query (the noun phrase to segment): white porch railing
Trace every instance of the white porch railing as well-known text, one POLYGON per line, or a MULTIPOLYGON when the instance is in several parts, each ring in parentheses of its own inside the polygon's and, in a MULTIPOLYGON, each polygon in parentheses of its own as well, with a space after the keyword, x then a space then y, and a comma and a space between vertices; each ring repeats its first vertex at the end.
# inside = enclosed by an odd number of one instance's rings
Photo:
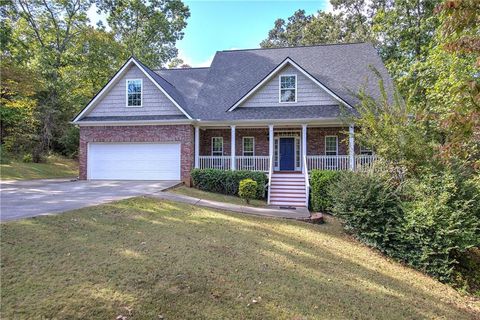
POLYGON ((259 171, 268 172, 269 170, 269 156, 236 156, 236 169, 239 170, 244 170, 259 171))
MULTIPOLYGON (((332 156, 318 155, 310 155, 307 156, 303 165, 306 165, 309 171, 316 169, 321 170, 349 170, 349 156, 347 155, 332 156)), ((235 156, 236 170, 244 170, 268 172, 270 171, 270 164, 271 160, 269 156, 235 156)), ((212 169, 229 170, 231 169, 231 156, 199 156, 199 164, 201 169, 212 168, 212 169)), ((355 155, 354 164, 355 162, 355 170, 358 171, 366 170, 372 168, 377 158, 375 155, 355 155)))
MULTIPOLYGON (((243 170, 258 171, 269 172, 269 156, 236 156, 235 158, 236 170, 243 170)), ((199 156, 199 167, 202 169, 210 169, 231 170, 231 156, 199 156)))
POLYGON ((316 155, 311 155, 306 157, 307 166, 309 171, 314 169, 323 170, 349 170, 349 156, 347 155, 334 156, 316 155))
MULTIPOLYGON (((318 155, 311 155, 307 157, 307 166, 309 171, 314 169, 323 170, 349 170, 349 156, 347 155, 332 156, 318 155)), ((372 167, 377 158, 375 155, 355 155, 354 160, 355 170, 359 171, 368 169, 372 167)))
POLYGON ((230 170, 231 168, 231 157, 229 156, 199 156, 199 165, 200 169, 211 169, 230 170))
POLYGON ((377 158, 375 155, 356 155, 355 158, 355 170, 358 171, 366 170, 372 168, 377 158))

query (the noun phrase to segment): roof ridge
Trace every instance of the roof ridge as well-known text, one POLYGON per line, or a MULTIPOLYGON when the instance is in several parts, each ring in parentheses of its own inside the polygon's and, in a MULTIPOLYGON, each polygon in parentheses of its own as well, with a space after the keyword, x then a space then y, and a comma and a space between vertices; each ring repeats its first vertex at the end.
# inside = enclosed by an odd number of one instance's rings
POLYGON ((163 80, 169 84, 174 88, 177 90, 175 86, 170 82, 159 74, 157 72, 146 65, 138 59, 136 57, 132 56, 140 65, 146 69, 148 70, 146 71, 150 71, 152 72, 158 76, 163 80))
POLYGON ((160 71, 177 70, 183 70, 200 69, 208 69, 211 67, 190 67, 186 68, 162 68, 154 70, 152 71, 158 72, 156 71, 160 71))
POLYGON ((301 45, 297 46, 281 47, 261 48, 241 49, 234 49, 222 50, 219 52, 227 52, 246 51, 269 50, 286 49, 290 49, 314 47, 330 46, 345 45, 366 44, 370 43, 371 42, 363 41, 357 41, 359 42, 339 43, 330 43, 311 45, 301 45))

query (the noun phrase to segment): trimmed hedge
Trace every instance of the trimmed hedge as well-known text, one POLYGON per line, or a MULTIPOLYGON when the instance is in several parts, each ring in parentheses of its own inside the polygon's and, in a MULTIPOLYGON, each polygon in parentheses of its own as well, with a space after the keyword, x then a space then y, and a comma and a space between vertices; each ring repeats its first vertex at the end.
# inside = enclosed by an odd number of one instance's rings
POLYGON ((320 212, 329 212, 333 204, 332 196, 328 193, 328 189, 332 184, 338 180, 339 175, 339 171, 323 170, 312 170, 310 174, 310 185, 311 189, 310 200, 310 204, 313 211, 320 212))
POLYGON ((191 176, 195 187, 201 190, 229 195, 238 195, 239 184, 241 180, 247 179, 251 179, 257 182, 257 189, 255 199, 261 199, 265 197, 265 186, 267 183, 267 177, 263 172, 236 170, 236 171, 212 169, 193 169, 191 172, 191 176))

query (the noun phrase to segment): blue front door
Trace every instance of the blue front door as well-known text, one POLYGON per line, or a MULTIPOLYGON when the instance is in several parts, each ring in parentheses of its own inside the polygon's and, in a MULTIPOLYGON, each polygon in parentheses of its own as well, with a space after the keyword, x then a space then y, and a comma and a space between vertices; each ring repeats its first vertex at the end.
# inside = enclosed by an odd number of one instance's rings
POLYGON ((280 170, 292 170, 292 172, 295 168, 295 138, 280 138, 280 170))

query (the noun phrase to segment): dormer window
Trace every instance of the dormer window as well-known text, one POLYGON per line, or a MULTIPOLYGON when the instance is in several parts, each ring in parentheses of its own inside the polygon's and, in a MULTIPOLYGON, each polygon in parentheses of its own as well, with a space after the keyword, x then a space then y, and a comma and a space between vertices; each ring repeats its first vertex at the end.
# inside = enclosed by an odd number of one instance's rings
POLYGON ((126 84, 127 90, 127 107, 141 107, 142 105, 142 79, 128 79, 126 84))
POLYGON ((279 102, 282 103, 289 103, 296 102, 297 94, 297 79, 296 75, 281 75, 279 81, 279 94, 280 94, 279 98, 279 102))

